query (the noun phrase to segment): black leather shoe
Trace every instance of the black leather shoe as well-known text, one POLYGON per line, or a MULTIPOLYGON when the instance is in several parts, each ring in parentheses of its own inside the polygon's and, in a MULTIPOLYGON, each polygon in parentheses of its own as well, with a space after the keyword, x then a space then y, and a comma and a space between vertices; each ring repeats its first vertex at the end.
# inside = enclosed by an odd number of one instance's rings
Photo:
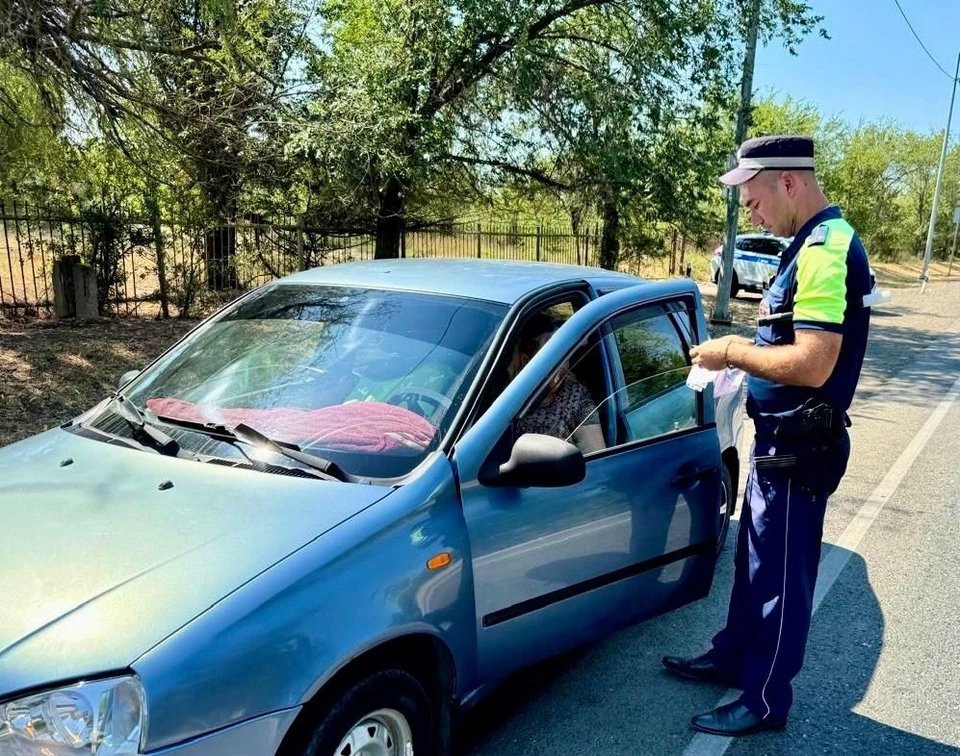
POLYGON ((679 677, 698 681, 715 683, 735 688, 740 688, 740 682, 731 675, 718 668, 708 654, 692 658, 687 658, 667 656, 663 657, 662 662, 665 668, 673 674, 679 677))
POLYGON ((709 712, 695 716, 691 720, 691 725, 693 729, 703 732, 723 736, 741 736, 769 730, 781 730, 785 727, 786 721, 767 717, 762 717, 754 713, 738 701, 734 701, 709 712))

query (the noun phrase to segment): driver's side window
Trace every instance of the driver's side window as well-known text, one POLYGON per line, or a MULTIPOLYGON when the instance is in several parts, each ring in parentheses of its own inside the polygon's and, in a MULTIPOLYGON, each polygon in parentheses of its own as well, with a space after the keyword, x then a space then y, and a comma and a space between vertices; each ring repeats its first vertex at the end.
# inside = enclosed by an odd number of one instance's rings
MULTIPOLYGON (((595 338, 584 342, 555 373, 532 404, 515 422, 515 435, 530 433, 552 436, 573 442, 585 453, 600 451, 608 446, 602 422, 602 413, 598 411, 598 403, 606 393, 606 383, 603 359, 595 338)), ((552 336, 587 300, 585 296, 578 295, 574 298, 555 302, 529 315, 523 322, 511 347, 511 357, 507 367, 508 381, 513 380, 552 336)))
POLYGON ((592 391, 577 374, 578 369, 585 369, 591 362, 600 358, 599 349, 588 347, 579 349, 557 369, 528 410, 515 421, 516 435, 531 433, 551 436, 572 442, 585 454, 595 453, 607 448, 601 413, 592 391))
POLYGON ((692 366, 689 353, 693 335, 689 313, 685 311, 668 312, 659 308, 647 308, 637 313, 631 313, 614 320, 611 326, 623 374, 624 384, 619 403, 624 423, 624 442, 642 441, 694 427, 699 423, 698 395, 685 385, 692 366))

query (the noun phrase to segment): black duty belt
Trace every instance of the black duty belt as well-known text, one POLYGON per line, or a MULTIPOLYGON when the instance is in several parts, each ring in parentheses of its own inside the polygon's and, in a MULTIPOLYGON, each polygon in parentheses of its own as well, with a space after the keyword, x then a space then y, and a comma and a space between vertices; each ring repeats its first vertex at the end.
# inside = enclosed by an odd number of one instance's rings
POLYGON ((755 411, 751 413, 759 433, 776 439, 792 440, 827 440, 839 438, 851 424, 848 414, 819 400, 810 400, 801 407, 790 412, 773 414, 755 411))

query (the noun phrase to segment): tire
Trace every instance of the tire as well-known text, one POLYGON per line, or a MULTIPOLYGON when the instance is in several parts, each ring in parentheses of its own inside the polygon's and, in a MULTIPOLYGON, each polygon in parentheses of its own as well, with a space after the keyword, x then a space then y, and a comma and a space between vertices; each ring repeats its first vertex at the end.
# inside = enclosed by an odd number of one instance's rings
POLYGON ((720 519, 719 530, 715 552, 718 557, 723 550, 728 536, 731 519, 735 506, 736 489, 726 463, 721 463, 721 482, 718 506, 718 515, 720 519))
POLYGON ((389 669, 374 673, 352 684, 325 710, 303 749, 296 752, 304 756, 354 756, 365 753, 384 753, 405 756, 411 752, 416 756, 438 756, 438 737, 436 721, 430 699, 421 683, 413 676, 401 669, 389 669), (364 751, 363 744, 372 742, 377 746, 364 751), (412 752, 404 747, 409 737, 412 752))
POLYGON ((730 291, 730 298, 732 299, 737 297, 741 289, 738 277, 735 271, 734 271, 731 282, 730 291))

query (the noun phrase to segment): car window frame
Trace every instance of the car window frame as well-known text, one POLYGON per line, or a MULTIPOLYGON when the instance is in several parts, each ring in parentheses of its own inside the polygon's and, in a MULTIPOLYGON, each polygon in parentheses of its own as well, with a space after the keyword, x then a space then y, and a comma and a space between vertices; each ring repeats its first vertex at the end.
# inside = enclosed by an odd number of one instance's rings
MULTIPOLYGON (((692 296, 682 295, 657 302, 647 303, 616 314, 607 319, 601 326, 606 329, 611 344, 607 352, 616 386, 614 393, 618 428, 626 428, 625 395, 628 387, 611 321, 630 316, 639 311, 647 311, 649 314, 634 322, 641 322, 649 318, 667 315, 683 347, 688 365, 692 365, 690 358, 690 349, 701 340, 696 304, 692 296), (676 313, 683 313, 688 318, 692 341, 688 340, 676 319, 676 313)), ((660 442, 703 430, 707 427, 703 392, 696 392, 696 422, 693 427, 636 440, 626 440, 622 443, 611 446, 602 453, 618 452, 660 442)))
POLYGON ((453 454, 457 444, 470 429, 484 417, 490 406, 483 407, 492 383, 499 371, 505 368, 511 357, 509 352, 529 318, 538 312, 560 303, 576 295, 584 297, 582 303, 575 309, 574 313, 599 297, 595 289, 587 280, 573 280, 551 285, 534 291, 513 306, 504 319, 500 332, 495 338, 469 392, 464 399, 460 416, 456 418, 446 439, 441 443, 439 450, 449 456, 453 454))

